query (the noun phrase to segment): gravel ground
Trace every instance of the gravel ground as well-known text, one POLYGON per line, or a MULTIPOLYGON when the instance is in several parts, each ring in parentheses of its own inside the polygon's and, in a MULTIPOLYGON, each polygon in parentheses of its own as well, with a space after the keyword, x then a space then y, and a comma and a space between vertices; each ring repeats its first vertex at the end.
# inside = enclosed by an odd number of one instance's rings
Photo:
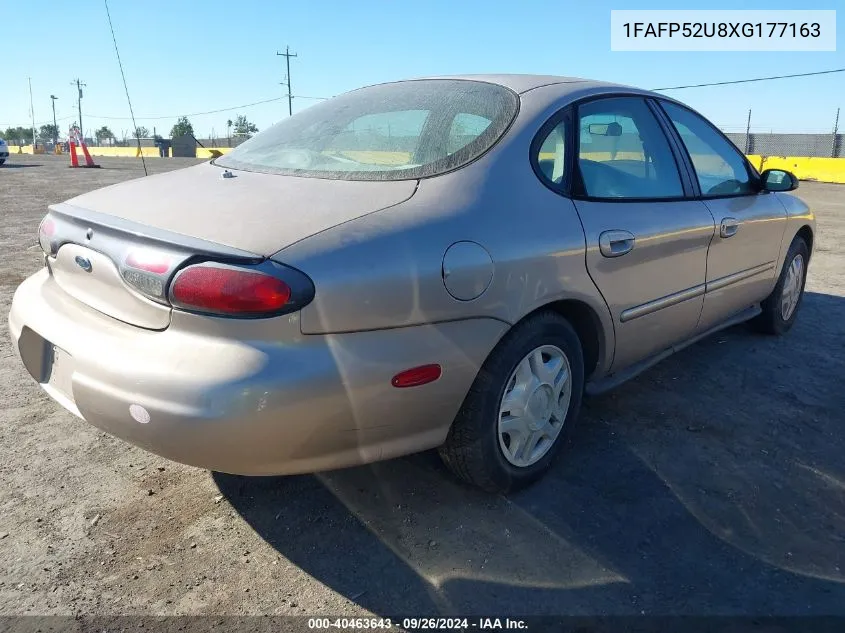
MULTIPOLYGON (((820 228, 804 301, 796 327, 784 338, 766 338, 738 326, 693 346, 607 396, 587 401, 573 443, 542 483, 509 498, 489 496, 456 484, 431 453, 369 466, 310 476, 258 479, 217 474, 168 462, 101 433, 54 405, 26 373, 10 347, 8 330, 0 328, 0 378, 4 385, 0 419, 0 614, 469 614, 658 614, 845 615, 845 384, 845 208, 845 187, 803 182, 799 194, 815 207, 820 228)), ((102 170, 68 170, 65 157, 15 156, 0 171, 1 248, 0 311, 6 315, 15 286, 41 266, 35 234, 46 205, 92 189, 142 175, 138 160, 101 158, 102 170)), ((181 167, 196 161, 151 159, 146 162, 153 172, 181 167)))

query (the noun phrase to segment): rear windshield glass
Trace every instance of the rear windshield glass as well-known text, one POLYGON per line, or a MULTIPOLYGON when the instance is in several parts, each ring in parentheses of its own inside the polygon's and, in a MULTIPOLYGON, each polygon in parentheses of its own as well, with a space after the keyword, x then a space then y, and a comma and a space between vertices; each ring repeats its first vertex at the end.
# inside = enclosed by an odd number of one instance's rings
POLYGON ((374 86, 353 91, 308 108, 280 122, 214 161, 219 166, 258 172, 352 180, 395 180, 420 178, 446 172, 468 163, 491 147, 509 126, 518 109, 518 97, 502 86, 480 82, 460 80, 417 80, 374 86))

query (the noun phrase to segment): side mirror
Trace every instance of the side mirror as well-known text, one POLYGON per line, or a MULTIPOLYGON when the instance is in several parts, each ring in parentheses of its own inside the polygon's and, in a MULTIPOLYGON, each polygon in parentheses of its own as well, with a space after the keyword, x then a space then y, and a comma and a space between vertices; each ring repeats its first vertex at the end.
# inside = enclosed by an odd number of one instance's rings
POLYGON ((796 176, 789 171, 777 169, 767 169, 761 173, 761 182, 763 190, 777 192, 791 191, 798 188, 799 182, 796 176))

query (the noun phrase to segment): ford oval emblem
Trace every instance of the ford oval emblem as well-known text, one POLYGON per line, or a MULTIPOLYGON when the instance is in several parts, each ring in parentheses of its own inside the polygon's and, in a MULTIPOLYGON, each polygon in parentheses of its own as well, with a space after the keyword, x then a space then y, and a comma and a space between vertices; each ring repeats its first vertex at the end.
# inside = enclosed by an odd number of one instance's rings
POLYGON ((85 258, 81 256, 75 256, 75 263, 86 272, 91 272, 92 269, 92 265, 89 259, 85 258))

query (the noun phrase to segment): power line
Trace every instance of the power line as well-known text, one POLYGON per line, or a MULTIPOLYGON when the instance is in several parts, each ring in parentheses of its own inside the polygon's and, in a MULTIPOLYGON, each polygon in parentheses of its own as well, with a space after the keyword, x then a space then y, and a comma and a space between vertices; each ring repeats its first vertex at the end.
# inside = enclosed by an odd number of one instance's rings
MULTIPOLYGON (((185 114, 178 114, 154 116, 139 116, 138 119, 144 121, 170 119, 177 118, 181 116, 199 116, 237 110, 262 104, 278 101, 285 97, 275 97, 272 98, 241 105, 202 112, 197 112, 185 114)), ((131 117, 120 117, 100 115, 92 115, 91 116, 102 119, 111 120, 129 120, 131 117)))
MULTIPOLYGON (((139 116, 135 119, 143 121, 173 119, 182 116, 193 117, 237 110, 274 102, 284 99, 284 97, 276 97, 240 105, 208 111, 180 114, 149 116, 139 116)), ((90 117, 107 120, 131 120, 131 117, 119 116, 112 116, 89 114, 90 117)), ((329 97, 298 95, 292 95, 293 98, 317 100, 327 100, 333 97, 329 97)), ((59 117, 58 121, 68 120, 74 118, 72 114, 64 117, 59 117)), ((12 126, 18 124, 11 122, 0 122, 0 125, 12 126)), ((51 123, 47 119, 38 124, 44 124, 51 123)))
MULTIPOLYGON (((845 72, 845 68, 830 70, 763 77, 728 81, 696 84, 657 88, 652 89, 652 91, 662 91, 739 84, 790 78, 813 76, 845 72)), ((140 116, 136 119, 145 121, 171 119, 183 116, 200 116, 237 110, 274 102, 284 99, 284 97, 276 97, 224 108, 192 113, 150 116, 140 116)), ((132 120, 132 117, 125 117, 90 114, 94 118, 109 120, 132 120)), ((332 97, 297 95, 288 95, 293 98, 320 100, 326 100, 332 97)), ((70 115, 57 120, 66 120, 72 118, 70 115)), ((1 125, 14 125, 11 123, 2 123, 1 125)), ((84 82, 79 85, 85 86, 84 82)))
MULTIPOLYGON (((757 82, 781 79, 821 75, 845 72, 845 68, 830 70, 782 75, 746 79, 666 87, 652 89, 652 91, 663 91, 737 84, 757 82)), ((159 120, 176 118, 180 116, 199 116, 237 110, 267 103, 279 101, 285 97, 276 97, 240 105, 207 111, 191 113, 184 115, 177 114, 171 115, 149 116, 137 117, 141 120, 159 120)), ((326 100, 332 97, 297 95, 290 95, 291 98, 326 100)), ((100 119, 115 120, 126 120, 130 117, 121 117, 94 115, 90 115, 100 119)), ((278 53, 283 56, 283 53, 278 53)))
MULTIPOLYGON (((57 118, 57 121, 63 121, 75 118, 74 115, 70 115, 66 116, 57 118)), ((7 122, 0 122, 0 126, 17 126, 19 123, 7 122)), ((49 124, 53 121, 49 120, 43 120, 41 121, 37 121, 36 124, 38 126, 49 124)))
POLYGON ((830 70, 773 76, 729 81, 677 86, 662 88, 655 88, 651 91, 658 91, 675 90, 692 88, 716 86, 756 82, 780 79, 812 76, 836 73, 845 72, 845 68, 839 68, 830 70))
POLYGON ((137 131, 137 127, 125 77, 124 71, 120 57, 115 35, 108 7, 108 1, 104 0, 104 3, 115 49, 116 54, 127 99, 136 139, 138 151, 141 158, 146 177, 148 174, 144 157, 140 142, 140 136, 137 131))

